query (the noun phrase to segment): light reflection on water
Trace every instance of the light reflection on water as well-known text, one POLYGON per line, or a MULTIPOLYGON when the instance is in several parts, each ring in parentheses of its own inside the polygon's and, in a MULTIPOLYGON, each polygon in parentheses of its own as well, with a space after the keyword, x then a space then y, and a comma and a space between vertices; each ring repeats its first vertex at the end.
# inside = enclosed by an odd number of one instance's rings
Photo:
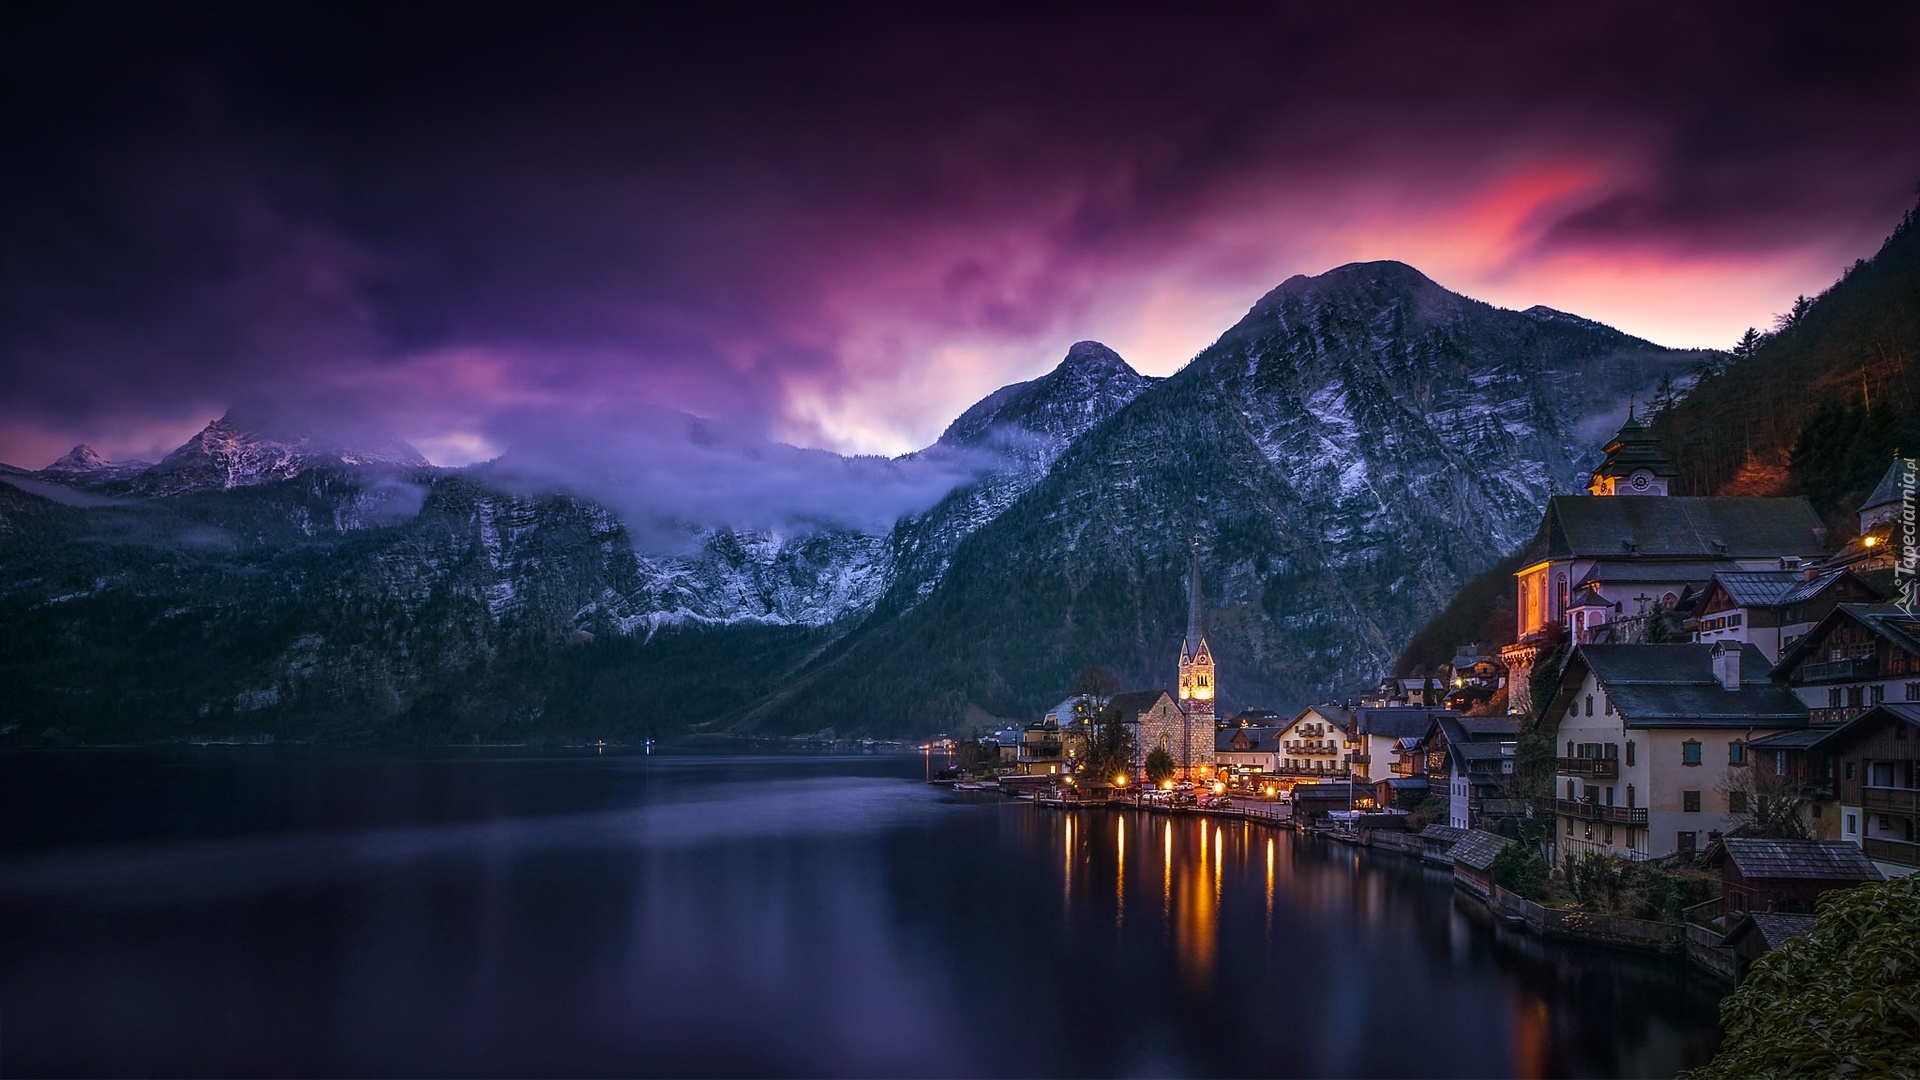
POLYGON ((952 1075, 1110 1073, 1345 1075, 1664 1075, 1703 1059, 1713 1046, 1713 993, 1660 962, 1552 947, 1496 928, 1454 898, 1446 876, 1391 857, 1361 857, 1244 822, 1044 808, 924 786, 921 760, 702 759, 214 751, 173 754, 0 755, 0 1069, 8 1073, 119 1073, 952 1075))

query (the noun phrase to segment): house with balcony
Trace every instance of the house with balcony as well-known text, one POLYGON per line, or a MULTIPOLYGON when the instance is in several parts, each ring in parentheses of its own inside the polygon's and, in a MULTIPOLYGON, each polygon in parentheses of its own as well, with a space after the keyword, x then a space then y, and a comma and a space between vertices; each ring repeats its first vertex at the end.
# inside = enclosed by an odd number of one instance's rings
POLYGON ((1832 759, 1837 777, 1837 807, 1841 839, 1858 845, 1887 877, 1906 875, 1920 869, 1920 764, 1920 703, 1901 702, 1874 707, 1824 736, 1811 750, 1832 759))
POLYGON ((1436 716, 1452 714, 1436 707, 1396 706, 1376 707, 1363 706, 1348 712, 1343 721, 1348 740, 1355 745, 1349 757, 1355 777, 1372 783, 1395 775, 1393 767, 1406 745, 1426 734, 1436 716))
POLYGON ((1026 775, 1061 775, 1068 771, 1065 734, 1061 725, 1050 718, 1029 725, 1022 731, 1017 750, 1016 764, 1019 772, 1026 775))
POLYGON ((1395 772, 1426 777, 1426 791, 1444 794, 1448 801, 1448 826, 1460 829, 1479 828, 1491 818, 1514 808, 1502 806, 1513 777, 1520 718, 1513 715, 1466 717, 1437 712, 1431 716, 1427 732, 1399 750, 1400 763, 1395 772))
POLYGON ((1785 649, 1804 636, 1840 603, 1868 603, 1880 599, 1875 589, 1850 570, 1841 568, 1823 570, 1811 567, 1765 571, 1733 571, 1716 573, 1698 606, 1692 638, 1695 642, 1710 644, 1720 641, 1752 642, 1772 663, 1777 661, 1785 649))
POLYGON ((1811 722, 1817 726, 1842 724, 1883 703, 1920 702, 1920 618, 1893 604, 1840 603, 1804 636, 1783 652, 1773 677, 1790 687, 1810 709, 1811 722))
POLYGON ((1351 711, 1339 705, 1330 704, 1305 708, 1277 732, 1279 752, 1279 772, 1283 775, 1315 778, 1348 776, 1352 765, 1350 758, 1357 748, 1347 734, 1346 727, 1351 711))
POLYGON ((1639 860, 1702 848, 1734 829, 1746 808, 1742 770, 1752 767, 1749 744, 1766 736, 1807 727, 1807 711, 1796 696, 1770 678, 1766 657, 1751 643, 1715 644, 1588 644, 1577 647, 1568 660, 1542 722, 1551 727, 1558 745, 1555 784, 1555 842, 1562 854, 1598 853, 1639 860))

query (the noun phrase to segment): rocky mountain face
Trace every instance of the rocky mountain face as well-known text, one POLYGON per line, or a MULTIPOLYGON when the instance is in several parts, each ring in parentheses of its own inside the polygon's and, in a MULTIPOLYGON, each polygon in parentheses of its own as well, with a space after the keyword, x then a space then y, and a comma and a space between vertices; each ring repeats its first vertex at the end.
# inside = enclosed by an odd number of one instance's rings
POLYGON ((696 726, 917 734, 952 727, 970 706, 1021 716, 1052 702, 1080 665, 1106 662, 1139 686, 1170 680, 1185 610, 1186 552, 1202 538, 1209 623, 1226 704, 1290 707, 1368 682, 1462 582, 1529 536, 1548 493, 1573 489, 1619 404, 1696 359, 1548 309, 1508 312, 1452 294, 1402 264, 1372 262, 1283 283, 1190 365, 1168 380, 1143 378, 1103 345, 1080 342, 1048 376, 1001 389, 965 412, 923 456, 965 462, 976 479, 887 530, 708 531, 687 555, 640 554, 616 514, 579 496, 512 494, 478 471, 432 470, 403 444, 351 447, 222 418, 160 464, 125 479, 122 502, 66 507, 0 482, 0 737, 64 739, 258 731, 340 738, 509 739, 668 734, 696 726))

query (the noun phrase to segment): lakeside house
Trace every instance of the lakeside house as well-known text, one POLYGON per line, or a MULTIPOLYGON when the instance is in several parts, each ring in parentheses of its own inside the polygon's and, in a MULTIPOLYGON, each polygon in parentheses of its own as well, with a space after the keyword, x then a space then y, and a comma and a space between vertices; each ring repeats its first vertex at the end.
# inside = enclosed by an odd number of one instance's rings
POLYGON ((1280 750, 1279 773, 1298 778, 1322 778, 1348 775, 1352 764, 1350 758, 1357 748, 1345 730, 1346 712, 1337 704, 1306 707, 1283 727, 1276 736, 1280 750))
POLYGON ((1282 728, 1274 726, 1249 726, 1224 727, 1215 733, 1215 758, 1217 767, 1223 772, 1268 775, 1279 774, 1282 758, 1279 739, 1282 728))
POLYGON ((1555 760, 1555 839, 1564 854, 1598 853, 1639 860, 1699 849, 1736 826, 1747 809, 1745 785, 1733 781, 1749 764, 1748 744, 1761 736, 1807 727, 1807 710, 1792 692, 1772 680, 1763 654, 1752 643, 1687 644, 1589 644, 1578 646, 1569 658, 1542 720, 1565 752, 1555 760))
POLYGON ((1811 915, 1817 898, 1828 891, 1883 880, 1883 876, 1857 845, 1841 841, 1829 842, 1729 836, 1708 849, 1706 864, 1721 871, 1721 914, 1731 920, 1750 912, 1811 915))
POLYGON ((1888 877, 1920 872, 1920 703, 1900 702, 1875 707, 1826 734, 1804 752, 1819 762, 1814 768, 1836 777, 1830 796, 1836 801, 1840 838, 1859 847, 1888 877))
POLYGON ((1504 813, 1516 809, 1509 804, 1521 718, 1511 715, 1464 717, 1442 712, 1431 715, 1427 730, 1410 744, 1396 748, 1401 763, 1394 771, 1409 776, 1424 776, 1429 792, 1445 792, 1448 800, 1448 826, 1463 829, 1485 826, 1495 810, 1504 813))

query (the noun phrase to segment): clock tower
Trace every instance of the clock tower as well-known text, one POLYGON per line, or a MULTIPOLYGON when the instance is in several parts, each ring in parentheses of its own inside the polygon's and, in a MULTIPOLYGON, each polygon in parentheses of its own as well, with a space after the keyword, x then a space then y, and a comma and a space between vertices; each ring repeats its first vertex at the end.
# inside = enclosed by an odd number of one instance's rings
POLYGON ((1664 453, 1652 432, 1635 418, 1632 404, 1625 424, 1604 448, 1605 459, 1591 475, 1587 491, 1593 495, 1669 495, 1669 481, 1680 472, 1664 453))

